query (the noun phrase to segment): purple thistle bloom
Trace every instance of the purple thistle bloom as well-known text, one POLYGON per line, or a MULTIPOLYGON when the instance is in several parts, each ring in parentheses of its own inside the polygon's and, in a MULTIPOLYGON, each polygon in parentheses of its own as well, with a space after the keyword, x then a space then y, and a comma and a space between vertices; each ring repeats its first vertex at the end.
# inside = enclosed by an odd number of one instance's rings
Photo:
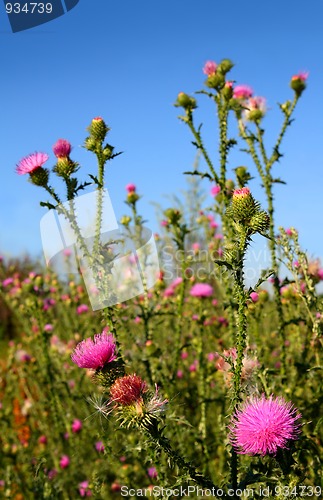
POLYGON ((190 293, 191 296, 202 298, 212 296, 213 292, 213 290, 212 286, 206 283, 197 283, 191 288, 190 293))
POLYGON ((21 160, 17 165, 16 171, 19 175, 30 174, 39 168, 43 166, 43 165, 49 158, 49 156, 45 153, 40 152, 36 152, 34 153, 29 155, 21 160))
POLYGON ((71 356, 72 361, 81 368, 96 369, 105 367, 103 366, 113 361, 118 357, 115 352, 116 348, 115 340, 112 335, 105 332, 100 333, 102 334, 96 334, 93 341, 92 338, 88 338, 79 343, 74 350, 71 356))
POLYGON ((300 431, 300 423, 296 422, 301 418, 301 414, 296 409, 291 402, 287 402, 281 397, 270 396, 268 400, 263 394, 261 397, 251 398, 244 403, 240 409, 236 410, 229 427, 230 432, 229 439, 232 445, 239 454, 260 455, 264 456, 265 454, 275 455, 280 448, 288 448, 288 442, 298 438, 300 431))

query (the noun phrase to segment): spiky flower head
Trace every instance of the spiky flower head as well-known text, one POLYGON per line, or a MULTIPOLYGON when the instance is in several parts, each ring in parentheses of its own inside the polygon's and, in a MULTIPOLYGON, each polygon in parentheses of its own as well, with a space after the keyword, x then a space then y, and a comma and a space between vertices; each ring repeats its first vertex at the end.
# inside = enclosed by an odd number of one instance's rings
POLYGON ((54 145, 53 144, 53 149, 54 155, 58 158, 65 158, 69 157, 72 148, 70 142, 65 139, 58 139, 54 145))
POLYGON ((39 152, 35 152, 25 157, 18 163, 16 167, 16 171, 18 175, 30 174, 30 181, 34 184, 40 186, 46 186, 48 183, 49 173, 47 169, 41 168, 44 164, 50 157, 45 153, 39 152))
POLYGON ((151 430, 155 428, 161 413, 163 412, 168 401, 160 398, 158 394, 158 387, 155 388, 155 393, 149 391, 147 384, 139 375, 131 374, 117 379, 110 389, 110 403, 113 407, 122 426, 137 426, 147 430, 151 430))
POLYGON ((295 440, 299 437, 300 431, 300 425, 299 421, 301 415, 291 402, 287 402, 281 397, 274 397, 272 394, 268 399, 263 395, 260 397, 249 398, 233 415, 229 429, 229 440, 238 453, 252 455, 275 455, 281 449, 288 448, 291 441, 295 440))
POLYGON ((203 73, 209 77, 210 76, 216 73, 218 65, 213 61, 207 61, 204 66, 203 69, 203 73))
POLYGON ((108 364, 112 362, 117 358, 116 351, 116 344, 112 335, 105 332, 101 332, 103 333, 94 335, 94 339, 88 338, 79 343, 74 350, 71 356, 72 361, 81 368, 84 368, 96 370, 104 367, 108 364))
POLYGON ((191 288, 190 293, 190 295, 195 297, 202 298, 209 297, 213 295, 213 290, 212 286, 206 283, 197 283, 191 288))
POLYGON ((307 72, 300 72, 299 74, 293 75, 290 82, 290 86, 295 92, 298 97, 302 94, 306 87, 306 83, 309 73, 307 72))
POLYGON ((164 211, 164 215, 166 216, 168 224, 174 225, 178 225, 182 217, 182 213, 177 209, 169 208, 164 211))
POLYGON ((250 86, 244 85, 238 85, 234 88, 233 93, 233 97, 234 99, 245 100, 251 97, 252 97, 253 91, 253 90, 250 86))
POLYGON ((254 97, 250 97, 245 105, 246 109, 244 111, 244 116, 245 120, 254 122, 259 123, 259 122, 264 116, 266 112, 266 100, 264 97, 256 96, 254 97))
POLYGON ((143 395, 148 391, 148 387, 145 381, 142 380, 141 377, 135 374, 127 375, 116 380, 110 389, 110 393, 111 401, 118 405, 127 406, 139 402, 143 401, 143 395))

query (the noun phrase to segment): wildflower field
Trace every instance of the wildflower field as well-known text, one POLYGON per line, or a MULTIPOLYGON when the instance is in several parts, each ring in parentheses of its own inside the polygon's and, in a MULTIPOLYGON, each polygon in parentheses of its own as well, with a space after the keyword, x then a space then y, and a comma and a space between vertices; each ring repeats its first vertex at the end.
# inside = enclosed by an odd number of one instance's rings
POLYGON ((204 67, 204 88, 193 96, 179 92, 175 105, 199 156, 191 172, 184 172, 191 184, 185 207, 176 205, 161 210, 159 233, 151 236, 140 208, 140 182, 125 186, 126 213, 119 222, 119 230, 106 230, 106 182, 112 171, 108 168, 118 154, 108 142, 110 128, 102 117, 92 119, 83 146, 97 158, 98 170, 85 180, 68 139, 58 139, 53 146, 54 168, 46 169, 50 154, 36 151, 18 162, 16 171, 44 191, 44 215, 56 212, 66 237, 73 234, 73 244, 48 254, 49 266, 45 268, 31 259, 0 259, 0 412, 1 416, 0 499, 72 499, 91 497, 104 500, 124 497, 261 498, 291 499, 309 497, 322 498, 322 353, 323 301, 320 293, 323 271, 319 260, 310 259, 299 243, 297 228, 276 228, 274 197, 276 184, 284 181, 278 164, 283 152, 283 140, 292 122, 293 113, 307 85, 307 73, 296 74, 290 79, 289 99, 280 105, 281 127, 275 143, 268 147, 265 138, 266 99, 254 95, 252 88, 230 81, 231 61, 227 59, 220 62, 208 61, 204 67), (269 250, 270 264, 251 284, 246 280, 246 255, 255 238, 262 238, 269 250), (205 148, 197 101, 205 99, 215 108, 215 146, 211 152, 205 148), (94 217, 88 234, 80 217, 82 199, 93 201, 94 217), (263 187, 263 203, 256 200, 248 183, 252 179, 263 187), (231 149, 241 150, 241 165, 229 166, 231 149), (208 182, 207 204, 202 206, 201 183, 208 182), (61 179, 61 193, 51 186, 52 175, 61 179))

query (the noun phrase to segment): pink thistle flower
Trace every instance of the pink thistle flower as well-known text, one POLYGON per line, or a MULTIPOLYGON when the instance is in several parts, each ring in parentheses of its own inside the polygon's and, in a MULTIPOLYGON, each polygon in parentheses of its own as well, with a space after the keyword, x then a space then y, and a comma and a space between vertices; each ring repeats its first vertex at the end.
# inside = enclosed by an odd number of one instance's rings
POLYGON ((252 301, 253 302, 257 302, 259 298, 259 294, 256 292, 251 292, 250 294, 250 298, 252 301))
POLYGON ((292 80, 302 80, 300 81, 304 82, 308 79, 309 73, 310 72, 301 72, 297 74, 292 76, 292 80))
POLYGON ((115 352, 116 348, 116 345, 112 334, 103 333, 94 335, 94 341, 92 338, 88 338, 79 343, 76 347, 71 356, 72 361, 81 368, 95 369, 102 368, 107 364, 115 360, 117 356, 115 352))
POLYGON ((203 69, 203 73, 207 75, 208 77, 216 73, 217 69, 217 64, 213 61, 207 61, 204 66, 203 69))
POLYGON ((221 192, 221 187, 218 185, 216 185, 211 188, 211 195, 215 197, 216 196, 221 192))
POLYGON ((61 468, 63 469, 68 467, 70 464, 70 459, 67 455, 63 455, 61 458, 59 463, 61 468))
POLYGON ((154 467, 149 467, 147 471, 148 475, 151 479, 156 479, 158 475, 157 472, 156 468, 154 467))
POLYGON ((213 289, 211 285, 204 283, 197 283, 192 287, 190 291, 190 295, 195 297, 202 298, 209 297, 213 295, 213 289))
POLYGON ((73 433, 79 433, 81 430, 83 425, 81 420, 77 419, 75 419, 72 424, 71 428, 73 433))
POLYGON ((52 469, 48 471, 47 476, 49 480, 50 480, 54 479, 57 475, 58 473, 56 469, 52 469))
POLYGON ((70 154, 72 147, 71 149, 71 145, 68 140, 62 139, 58 139, 54 145, 53 144, 53 149, 54 155, 58 158, 67 158, 70 154))
POLYGON ((16 171, 18 175, 30 174, 39 168, 43 166, 43 165, 49 158, 49 156, 45 153, 40 152, 36 152, 34 153, 29 155, 25 157, 18 163, 16 167, 16 171))
POLYGON ((233 192, 233 199, 238 199, 245 198, 249 196, 250 196, 250 190, 248 187, 244 187, 240 189, 235 189, 233 192))
POLYGON ((5 281, 4 279, 2 283, 3 287, 6 287, 14 282, 14 281, 12 277, 8 277, 10 278, 6 278, 5 281))
POLYGON ((134 374, 132 375, 127 375, 123 377, 117 379, 111 387, 110 392, 111 402, 113 402, 124 406, 128 406, 134 403, 142 401, 142 397, 148 390, 146 382, 142 380, 140 376, 134 374))
POLYGON ((49 332, 53 331, 54 326, 51 324, 45 324, 44 327, 44 331, 49 332))
POLYGON ((77 307, 77 314, 79 315, 85 313, 89 311, 89 307, 85 304, 82 304, 77 307))
POLYGON ((300 425, 297 421, 301 418, 301 414, 296 409, 291 402, 287 402, 281 397, 270 396, 268 400, 263 394, 261 397, 251 398, 244 403, 240 409, 236 410, 229 427, 230 432, 229 437, 231 443, 239 454, 260 455, 275 455, 279 449, 288 448, 289 441, 296 440, 300 432, 300 425))
POLYGON ((47 442, 47 437, 45 435, 41 435, 38 439, 38 442, 41 444, 46 444, 47 442))
POLYGON ((126 189, 128 193, 131 193, 136 191, 136 185, 132 183, 130 183, 126 185, 126 189))
POLYGON ((236 99, 247 99, 251 97, 253 93, 253 92, 252 88, 246 85, 239 85, 235 87, 233 91, 233 97, 236 99))
POLYGON ((101 441, 99 441, 95 443, 95 447, 96 451, 100 452, 98 453, 103 453, 105 448, 103 442, 101 441))
POLYGON ((92 493, 90 489, 89 488, 89 483, 88 481, 84 481, 80 483, 79 482, 78 488, 79 486, 79 492, 81 497, 88 497, 92 496, 92 493))

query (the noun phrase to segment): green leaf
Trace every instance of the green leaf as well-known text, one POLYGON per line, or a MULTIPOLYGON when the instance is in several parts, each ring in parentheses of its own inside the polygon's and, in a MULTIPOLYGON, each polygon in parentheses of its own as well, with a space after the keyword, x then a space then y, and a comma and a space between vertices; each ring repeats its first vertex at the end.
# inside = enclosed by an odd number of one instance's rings
POLYGON ((193 171, 185 171, 184 174, 187 175, 196 175, 202 178, 208 178, 210 181, 214 181, 213 180, 212 176, 208 173, 204 173, 197 171, 199 170, 195 170, 193 171))
POLYGON ((40 202, 40 206, 45 207, 46 207, 51 210, 52 209, 56 209, 56 207, 52 204, 48 202, 40 202))

